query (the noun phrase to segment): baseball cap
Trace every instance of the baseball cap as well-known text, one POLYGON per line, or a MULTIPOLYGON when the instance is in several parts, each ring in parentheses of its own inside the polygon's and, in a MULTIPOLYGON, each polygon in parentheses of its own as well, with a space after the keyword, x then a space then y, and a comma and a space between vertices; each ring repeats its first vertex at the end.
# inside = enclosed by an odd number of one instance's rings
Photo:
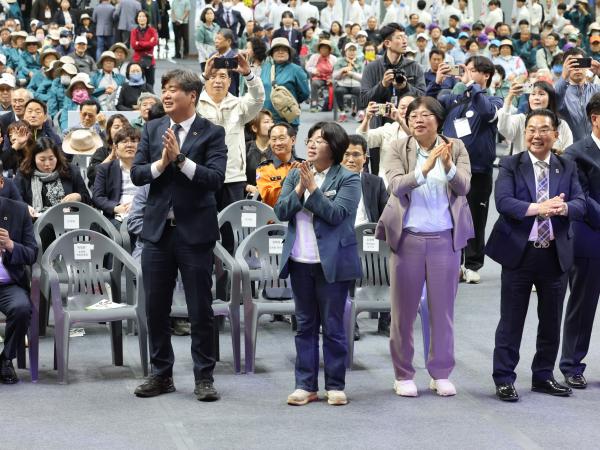
POLYGON ((6 73, 1 76, 0 77, 0 86, 8 86, 12 88, 15 88, 16 82, 16 80, 14 76, 6 73))
POLYGON ((446 43, 449 45, 456 46, 457 44, 457 40, 455 38, 451 37, 446 37, 446 43))
POLYGON ((465 32, 461 32, 460 34, 459 32, 458 39, 467 38, 467 39, 469 38, 469 34, 465 32))
POLYGON ((367 37, 368 39, 368 33, 366 31, 363 30, 359 31, 356 35, 356 37, 361 36, 367 37))
POLYGON ((80 44, 88 44, 87 38, 84 36, 77 36, 75 40, 75 45, 80 44))
POLYGON ((423 33, 419 33, 416 38, 417 40, 422 39, 429 40, 429 36, 427 34, 423 33))
POLYGON ((499 47, 500 45, 500 41, 496 39, 495 39, 491 41, 490 42, 489 46, 492 47, 492 46, 499 47))

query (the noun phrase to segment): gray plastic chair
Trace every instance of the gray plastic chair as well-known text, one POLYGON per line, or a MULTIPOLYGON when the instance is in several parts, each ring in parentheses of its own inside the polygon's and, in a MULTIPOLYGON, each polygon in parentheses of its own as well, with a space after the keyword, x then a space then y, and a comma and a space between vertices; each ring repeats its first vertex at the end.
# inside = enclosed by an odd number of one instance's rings
MULTIPOLYGON (((355 322, 358 314, 365 311, 372 312, 390 312, 391 308, 390 295, 390 278, 388 269, 391 250, 386 242, 374 238, 376 223, 370 223, 356 226, 355 230, 358 246, 358 250, 363 272, 363 277, 355 282, 354 288, 350 290, 350 312, 347 316, 346 328, 348 347, 348 359, 347 364, 348 368, 352 368, 354 352, 354 342, 353 335, 355 322)), ((427 360, 429 345, 429 331, 427 297, 423 295, 421 299, 419 310, 422 324, 425 361, 427 360)))
POLYGON ((287 230, 287 225, 281 224, 271 224, 259 228, 249 235, 240 245, 237 250, 235 259, 240 269, 242 289, 241 293, 243 302, 245 326, 245 373, 254 373, 258 322, 259 317, 264 314, 294 314, 294 309, 293 297, 287 300, 269 300, 260 297, 260 293, 267 287, 289 291, 290 286, 289 279, 283 280, 278 278, 282 243, 287 230), (252 289, 254 284, 257 289, 252 289))
POLYGON ((48 273, 50 285, 50 297, 56 326, 55 339, 55 360, 58 370, 58 379, 61 384, 68 383, 69 330, 72 325, 87 323, 110 322, 111 326, 113 363, 120 348, 122 355, 122 320, 134 320, 137 325, 141 363, 144 375, 148 375, 148 351, 145 303, 141 287, 142 281, 142 274, 132 257, 115 242, 98 232, 87 230, 75 230, 62 235, 49 246, 42 259, 42 269, 48 273), (112 257, 112 267, 124 267, 125 277, 135 278, 136 282, 126 293, 126 299, 111 295, 111 269, 106 268, 106 255, 112 257), (120 308, 101 310, 86 310, 85 308, 103 299, 110 299, 114 302, 128 304, 120 308), (66 269, 67 279, 62 281, 56 268, 66 269))
MULTIPOLYGON (((32 269, 32 282, 36 283, 32 288, 32 303, 40 305, 40 335, 45 335, 45 331, 48 320, 49 305, 47 303, 49 288, 47 276, 41 269, 42 257, 46 250, 40 234, 47 226, 53 230, 56 239, 72 229, 92 229, 101 230, 119 245, 123 245, 121 235, 111 222, 97 210, 86 204, 79 202, 65 202, 50 208, 34 222, 34 235, 38 248, 37 260, 32 269)), ((118 272, 114 272, 113 288, 116 292, 120 292, 120 276, 118 272)))

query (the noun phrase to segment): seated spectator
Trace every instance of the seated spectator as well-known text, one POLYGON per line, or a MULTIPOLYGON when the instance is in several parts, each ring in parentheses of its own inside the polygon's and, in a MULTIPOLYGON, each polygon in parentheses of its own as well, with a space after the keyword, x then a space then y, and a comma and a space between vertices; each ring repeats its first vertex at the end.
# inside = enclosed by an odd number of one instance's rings
POLYGON ((62 29, 59 33, 60 36, 59 41, 59 45, 55 48, 58 53, 62 56, 69 55, 75 51, 73 43, 73 34, 70 30, 62 29))
POLYGON ((59 146, 63 143, 60 137, 55 131, 51 121, 48 119, 47 112, 47 108, 45 103, 36 99, 30 99, 25 105, 24 120, 29 124, 33 139, 37 140, 43 137, 49 138, 57 145, 59 146))
POLYGON ((309 74, 311 78, 311 97, 310 102, 311 108, 311 112, 317 112, 318 93, 321 88, 332 84, 333 67, 338 59, 330 53, 332 53, 332 47, 330 42, 325 40, 318 43, 318 54, 315 54, 310 57, 306 65, 306 70, 309 74))
POLYGON ((0 160, 0 197, 8 198, 9 199, 22 202, 23 200, 14 182, 11 178, 7 178, 3 175, 4 169, 2 162, 0 160))
POLYGON ((55 69, 55 76, 49 91, 47 104, 49 116, 53 118, 63 107, 66 95, 65 92, 70 84, 71 80, 77 73, 77 69, 75 65, 70 63, 64 63, 55 69))
POLYGON ((527 76, 527 69, 522 59, 518 56, 513 56, 513 44, 510 39, 506 39, 501 41, 499 46, 500 54, 498 57, 492 59, 492 63, 500 65, 504 68, 508 80, 512 81, 515 77, 523 75, 527 76))
POLYGON ((128 66, 126 76, 127 80, 121 87, 116 108, 118 111, 130 111, 138 109, 138 99, 142 93, 153 93, 153 89, 151 85, 147 83, 144 77, 142 67, 137 63, 132 62, 128 66))
POLYGON ((103 110, 111 111, 116 109, 118 88, 125 82, 125 77, 115 70, 116 62, 116 54, 110 51, 104 51, 98 61, 99 70, 95 71, 90 78, 90 82, 95 88, 93 94, 98 100, 103 110))
POLYGON ((114 145, 114 140, 118 132, 124 128, 129 127, 130 124, 126 117, 121 114, 113 114, 108 118, 106 130, 106 144, 96 149, 96 150, 92 156, 87 169, 87 176, 90 186, 93 186, 95 179, 97 166, 100 164, 108 163, 116 159, 116 149, 114 145))
POLYGON ((38 51, 42 44, 33 36, 28 36, 25 41, 25 51, 20 54, 20 61, 17 70, 16 75, 19 85, 23 86, 27 85, 35 74, 37 72, 41 70, 40 57, 38 51))
MULTIPOLYGON (((550 84, 544 81, 538 81, 533 84, 531 93, 528 96, 528 105, 526 113, 516 113, 516 109, 512 105, 512 99, 523 95, 523 84, 517 83, 513 83, 505 100, 504 105, 498 112, 498 132, 504 136, 507 140, 512 142, 512 154, 522 152, 526 150, 524 138, 525 132, 525 120, 528 113, 533 110, 540 109, 548 109, 556 114, 557 108, 557 99, 555 90, 550 84)), ((557 150, 559 154, 573 143, 573 136, 570 128, 567 122, 559 118, 558 137, 554 143, 553 150, 557 150)))
MULTIPOLYGON (((44 90, 42 94, 49 91, 49 88, 52 82, 51 74, 50 70, 53 62, 58 60, 60 56, 55 50, 50 48, 42 51, 40 55, 40 69, 35 71, 28 84, 27 89, 34 93, 34 97, 38 98, 37 93, 38 89, 42 89, 42 86, 45 86, 44 90)), ((47 98, 45 99, 39 98, 43 101, 47 102, 47 98)))
POLYGON ((140 94, 140 95, 134 109, 140 111, 140 116, 130 124, 135 128, 141 130, 146 122, 150 120, 149 118, 149 114, 152 107, 157 104, 161 104, 160 98, 153 94, 149 92, 144 92, 140 94))
POLYGON ((66 96, 60 116, 60 128, 64 133, 69 128, 68 123, 68 112, 71 111, 81 110, 81 107, 85 102, 90 100, 94 87, 90 82, 88 74, 78 73, 71 81, 65 92, 66 96))
MULTIPOLYGON (((21 164, 20 169, 15 180, 23 199, 29 206, 29 211, 32 217, 36 217, 49 208, 63 202, 90 202, 89 195, 79 170, 75 165, 69 165, 58 146, 49 138, 40 138, 27 153, 21 164)), ((82 130, 78 133, 77 131, 66 137, 63 146, 64 153, 79 154, 89 154, 90 146, 93 142, 91 132, 82 130)))
POLYGON ((4 171, 11 177, 15 176, 25 155, 27 149, 35 142, 28 122, 23 121, 17 121, 9 125, 7 132, 7 140, 9 144, 4 149, 1 156, 1 160, 3 164, 4 171))
POLYGON ((11 111, 12 106, 11 101, 11 95, 13 90, 15 89, 16 83, 15 77, 13 75, 5 73, 0 78, 0 111, 11 111))
POLYGON ((26 31, 14 31, 10 34, 11 38, 11 45, 9 48, 5 48, 3 51, 7 58, 7 62, 6 64, 15 74, 18 69, 18 67, 21 61, 21 56, 24 50, 25 41, 28 35, 26 31))
POLYGON ((18 88, 9 93, 11 106, 11 110, 5 113, 0 115, 0 129, 3 142, 1 142, 4 150, 8 148, 10 143, 8 137, 7 131, 10 124, 16 121, 23 119, 25 109, 25 105, 32 97, 31 92, 24 88, 18 88))
POLYGON ((69 55, 74 59, 76 67, 80 73, 84 73, 90 75, 96 70, 96 65, 94 60, 87 51, 88 49, 88 39, 84 36, 78 36, 75 40, 75 51, 69 55))
POLYGON ((248 124, 251 131, 254 135, 254 139, 246 143, 247 147, 246 154, 246 174, 247 180, 246 189, 246 193, 250 194, 259 193, 256 184, 256 170, 259 165, 268 159, 271 159, 272 152, 271 151, 269 137, 269 130, 274 124, 271 112, 263 108, 254 119, 248 124))
POLYGON ((126 70, 128 66, 129 62, 129 48, 124 44, 120 42, 117 42, 110 47, 110 51, 113 52, 116 58, 115 71, 122 75, 124 77, 126 74, 126 70))
POLYGON ((130 126, 117 132, 114 141, 114 147, 117 158, 110 162, 104 163, 97 166, 95 179, 92 191, 92 199, 95 206, 102 210, 103 214, 119 229, 122 221, 127 217, 137 188, 130 180, 130 171, 140 139, 140 132, 130 126))
POLYGON ((272 126, 269 130, 269 139, 272 157, 259 165, 256 170, 256 184, 262 202, 274 207, 280 195, 284 181, 289 172, 294 168, 298 168, 303 160, 295 157, 293 150, 296 139, 296 129, 283 121, 272 126))
POLYGON ((74 126, 69 129, 69 131, 76 129, 85 128, 101 136, 102 139, 105 139, 105 134, 104 130, 106 125, 106 119, 103 113, 100 112, 100 106, 96 100, 92 98, 84 101, 79 105, 79 122, 74 126))
POLYGON ((341 113, 338 119, 341 123, 347 120, 347 113, 344 102, 344 96, 351 93, 356 99, 356 104, 358 104, 358 98, 360 94, 360 85, 362 77, 362 73, 364 65, 357 57, 357 45, 351 42, 346 44, 344 51, 344 57, 337 60, 334 67, 334 71, 332 77, 336 82, 334 91, 337 107, 340 109, 341 113))

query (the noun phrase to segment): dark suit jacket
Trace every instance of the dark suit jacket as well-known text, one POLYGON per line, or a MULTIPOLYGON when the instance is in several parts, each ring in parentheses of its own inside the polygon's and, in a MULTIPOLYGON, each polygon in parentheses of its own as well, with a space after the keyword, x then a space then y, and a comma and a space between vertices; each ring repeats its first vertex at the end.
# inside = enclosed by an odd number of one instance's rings
POLYGON ((119 203, 121 196, 121 192, 122 174, 119 159, 110 162, 101 164, 96 167, 96 172, 95 181, 92 190, 92 199, 95 206, 102 210, 105 216, 110 219, 114 218, 114 209, 119 203))
POLYGON ((387 203, 389 197, 383 179, 380 177, 369 173, 363 172, 361 175, 362 197, 365 208, 369 221, 374 223, 378 222, 381 215, 387 203))
POLYGON ((565 149, 564 158, 574 161, 577 165, 580 183, 586 199, 586 211, 584 220, 573 222, 572 226, 574 234, 574 251, 576 257, 600 258, 600 150, 590 135, 565 149))
POLYGON ((292 39, 290 42, 288 33, 283 27, 278 29, 273 32, 273 38, 282 37, 286 38, 290 44, 293 49, 295 50, 295 54, 293 60, 294 63, 299 64, 300 59, 299 58, 302 46, 302 33, 296 29, 292 29, 292 39))
MULTIPOLYGON (((57 23, 59 26, 64 27, 65 25, 65 18, 64 14, 62 10, 58 10, 55 14, 53 18, 53 21, 57 23)), ((70 8, 69 12, 71 16, 72 22, 74 24, 75 28, 79 22, 79 13, 77 10, 71 9, 70 8)))
MULTIPOLYGON (((519 265, 526 248, 536 216, 526 216, 526 212, 530 204, 536 202, 536 188, 534 167, 527 151, 516 155, 506 157, 501 160, 499 173, 495 186, 495 197, 496 207, 500 215, 492 231, 486 246, 486 254, 495 261, 510 269, 516 269, 519 265)), ((569 270, 573 263, 573 233, 570 226, 572 221, 582 219, 585 212, 585 198, 578 180, 577 167, 573 162, 553 154, 550 159, 549 178, 549 197, 552 198, 564 192, 568 207, 568 216, 555 216, 551 218, 552 228, 560 266, 563 271, 569 270)))
POLYGON ((226 28, 230 29, 237 38, 241 38, 243 34, 246 24, 240 12, 235 10, 231 10, 231 15, 232 21, 231 26, 227 25, 225 18, 225 11, 222 7, 217 10, 215 20, 221 28, 226 28))
POLYGON ((4 114, 0 115, 0 129, 4 140, 7 140, 7 132, 8 126, 12 123, 16 121, 16 119, 15 115, 13 111, 11 111, 4 114))
POLYGON ((299 198, 295 191, 299 178, 299 169, 292 169, 284 181, 281 193, 274 209, 279 220, 289 222, 286 236, 284 241, 280 266, 280 277, 284 279, 289 275, 288 262, 296 237, 296 214, 304 208, 313 213, 313 225, 317 241, 322 268, 327 282, 348 281, 363 277, 358 252, 354 227, 357 207, 360 200, 360 180, 358 174, 351 172, 339 165, 333 165, 327 174, 321 188, 316 189, 306 200, 299 198))
POLYGON ((8 178, 4 178, 4 185, 2 189, 0 189, 0 196, 6 198, 16 201, 24 202, 17 187, 12 179, 8 178))
POLYGON ((215 192, 223 186, 227 159, 227 150, 224 129, 199 116, 195 119, 185 140, 182 144, 181 152, 196 163, 195 175, 191 180, 173 165, 169 165, 155 180, 152 176, 151 164, 160 159, 162 154, 162 137, 170 125, 169 115, 145 124, 131 171, 131 178, 134 184, 140 186, 151 183, 147 203, 144 214, 144 224, 140 237, 156 244, 162 236, 171 203, 177 223, 178 236, 186 243, 190 245, 215 242, 219 237, 215 192))
POLYGON ((29 290, 28 282, 25 272, 25 266, 30 266, 35 262, 38 249, 34 238, 32 222, 27 206, 23 203, 0 197, 0 227, 6 229, 14 243, 14 247, 12 252, 7 251, 2 253, 2 261, 6 269, 16 283, 24 289, 29 290))

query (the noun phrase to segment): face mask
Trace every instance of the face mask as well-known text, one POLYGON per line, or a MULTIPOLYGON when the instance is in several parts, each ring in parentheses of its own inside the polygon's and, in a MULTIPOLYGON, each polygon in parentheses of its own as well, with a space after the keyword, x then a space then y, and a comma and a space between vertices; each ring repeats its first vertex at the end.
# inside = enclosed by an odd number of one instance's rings
POLYGON ((75 89, 72 93, 72 97, 73 101, 79 104, 83 103, 85 101, 90 99, 89 94, 87 90, 85 89, 75 89))
POLYGON ((69 85, 71 80, 71 76, 69 75, 61 75, 60 79, 61 83, 63 86, 67 86, 69 85))
POLYGON ((366 60, 369 61, 374 61, 376 57, 375 52, 376 51, 365 51, 364 54, 366 60))
POLYGON ((68 46, 69 44, 69 39, 65 37, 66 38, 60 38, 59 40, 59 44, 63 46, 68 46))
POLYGON ((501 80, 501 79, 500 75, 496 74, 495 74, 492 79, 492 84, 494 85, 500 82, 501 80))
POLYGON ((142 73, 130 73, 129 77, 130 81, 137 82, 138 82, 142 81, 143 75, 142 73))

